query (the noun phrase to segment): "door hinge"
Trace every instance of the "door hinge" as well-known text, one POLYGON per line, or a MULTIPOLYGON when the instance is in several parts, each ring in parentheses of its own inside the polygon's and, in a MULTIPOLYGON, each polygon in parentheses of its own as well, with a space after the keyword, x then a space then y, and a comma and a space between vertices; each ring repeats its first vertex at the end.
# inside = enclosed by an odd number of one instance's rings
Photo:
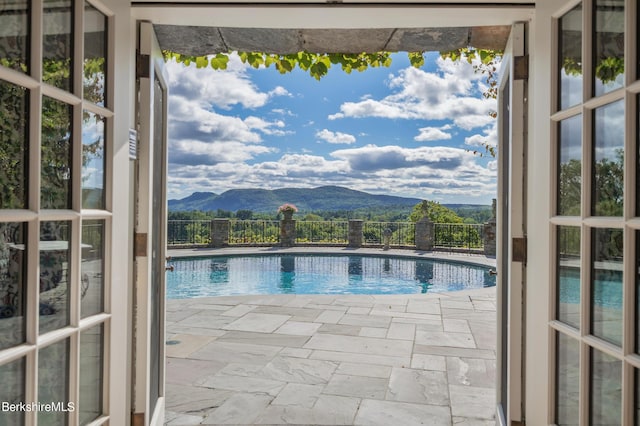
POLYGON ((136 78, 150 78, 150 66, 151 60, 149 55, 138 53, 136 56, 136 78))
POLYGON ((526 237, 513 237, 512 240, 512 262, 521 262, 526 263, 527 259, 527 241, 526 237))
POLYGON ((135 233, 134 246, 134 253, 135 257, 147 257, 147 243, 148 237, 147 239, 148 233, 135 233))
POLYGON ((514 57, 514 71, 513 80, 528 80, 529 76, 529 58, 528 54, 523 56, 518 56, 514 57))
POLYGON ((132 413, 131 416, 131 425, 134 426, 144 426, 145 422, 145 413, 132 413))

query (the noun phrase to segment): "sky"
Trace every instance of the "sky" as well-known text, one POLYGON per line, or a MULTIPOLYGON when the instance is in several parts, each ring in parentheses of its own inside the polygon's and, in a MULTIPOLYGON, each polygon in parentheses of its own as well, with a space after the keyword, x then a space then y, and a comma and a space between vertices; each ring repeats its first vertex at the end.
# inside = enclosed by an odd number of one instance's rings
POLYGON ((473 150, 484 152, 483 143, 497 144, 497 123, 489 114, 496 109, 496 99, 483 99, 486 83, 465 60, 454 63, 443 59, 436 53, 427 53, 424 67, 417 69, 410 65, 406 53, 392 54, 392 65, 348 74, 335 64, 319 82, 297 67, 293 72, 282 75, 274 67, 253 69, 232 55, 226 71, 184 66, 172 61, 166 64, 169 88, 168 199, 181 199, 195 192, 221 193, 229 189, 248 188, 274 189, 288 187, 302 188, 335 185, 371 193, 420 198, 447 203, 489 204, 496 195, 497 162, 494 157, 473 155, 473 150))

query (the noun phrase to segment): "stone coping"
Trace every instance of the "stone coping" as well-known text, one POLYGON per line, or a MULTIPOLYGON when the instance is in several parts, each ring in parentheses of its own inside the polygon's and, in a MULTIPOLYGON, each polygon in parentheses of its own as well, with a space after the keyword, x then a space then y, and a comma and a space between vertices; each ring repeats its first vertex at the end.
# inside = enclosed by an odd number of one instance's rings
POLYGON ((289 254, 350 255, 383 256, 419 259, 441 260, 451 262, 470 264, 494 268, 496 267, 496 258, 483 255, 454 252, 434 251, 423 251, 412 249, 394 249, 384 250, 380 248, 361 248, 314 246, 298 246, 294 247, 241 247, 207 248, 169 249, 166 254, 173 258, 221 256, 261 255, 278 254, 289 254))

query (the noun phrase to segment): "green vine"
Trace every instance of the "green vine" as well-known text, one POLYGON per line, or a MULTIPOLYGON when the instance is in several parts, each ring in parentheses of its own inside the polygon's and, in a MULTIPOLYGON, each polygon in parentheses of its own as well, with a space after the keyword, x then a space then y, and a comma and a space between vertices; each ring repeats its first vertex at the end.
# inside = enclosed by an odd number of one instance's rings
MULTIPOLYGON (((392 60, 389 52, 350 54, 315 54, 307 52, 300 52, 292 54, 281 55, 258 52, 238 52, 238 56, 242 62, 256 69, 262 66, 269 68, 273 65, 282 75, 292 71, 297 67, 302 70, 308 72, 310 76, 318 80, 325 76, 333 65, 340 65, 343 71, 349 74, 354 70, 361 72, 369 68, 379 67, 383 66, 387 67, 391 65, 392 60)), ((166 60, 173 59, 188 66, 194 62, 198 69, 210 66, 215 70, 222 70, 227 69, 230 53, 220 53, 209 56, 189 56, 167 51, 163 51, 166 60)))

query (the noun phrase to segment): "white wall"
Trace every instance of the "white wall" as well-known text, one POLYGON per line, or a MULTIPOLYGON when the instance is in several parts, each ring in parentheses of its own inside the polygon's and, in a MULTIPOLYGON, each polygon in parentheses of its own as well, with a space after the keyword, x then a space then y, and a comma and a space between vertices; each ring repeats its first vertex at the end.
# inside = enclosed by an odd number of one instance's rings
POLYGON ((111 424, 128 425, 130 418, 131 337, 132 287, 132 249, 133 167, 128 155, 128 129, 134 126, 135 46, 136 39, 131 17, 130 2, 126 0, 104 0, 105 6, 114 13, 113 25, 110 37, 115 49, 115 60, 109 68, 112 77, 109 81, 114 111, 113 126, 109 129, 115 137, 112 154, 107 160, 111 165, 110 185, 112 193, 111 209, 113 213, 112 221, 111 268, 111 290, 109 295, 112 317, 110 326, 111 334, 111 345, 109 353, 110 376, 109 403, 112 417, 111 424))
POLYGON ((551 271, 549 214, 551 210, 550 177, 551 173, 550 140, 551 135, 550 116, 551 97, 550 93, 551 77, 551 46, 552 38, 551 15, 561 2, 557 0, 539 0, 536 4, 536 13, 530 34, 529 125, 528 150, 528 180, 527 219, 528 241, 527 286, 525 293, 526 303, 525 310, 526 334, 525 371, 525 413, 527 424, 536 425, 549 425, 549 412, 553 395, 549 395, 548 387, 550 382, 550 335, 548 326, 551 271))

